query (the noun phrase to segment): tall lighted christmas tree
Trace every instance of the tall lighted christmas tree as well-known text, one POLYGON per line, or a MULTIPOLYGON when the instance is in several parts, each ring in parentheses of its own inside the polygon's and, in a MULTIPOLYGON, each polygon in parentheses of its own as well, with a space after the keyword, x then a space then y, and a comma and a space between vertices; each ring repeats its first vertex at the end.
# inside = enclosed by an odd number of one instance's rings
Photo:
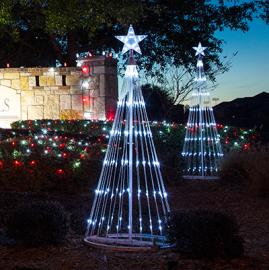
POLYGON ((202 58, 204 55, 204 50, 207 48, 202 46, 200 42, 197 47, 193 47, 196 51, 196 56, 198 56, 197 67, 197 74, 195 80, 195 86, 192 92, 191 101, 183 149, 182 154, 186 162, 186 167, 184 171, 184 178, 189 179, 216 179, 219 171, 220 162, 223 156, 219 137, 211 103, 210 93, 207 88, 206 77, 204 73, 204 70, 202 58))
POLYGON ((160 169, 160 164, 157 157, 147 116, 144 99, 139 84, 138 74, 133 55, 133 50, 141 54, 138 43, 143 40, 146 36, 142 35, 135 35, 132 25, 130 25, 127 36, 117 36, 115 37, 124 43, 123 53, 130 51, 127 68, 125 74, 122 92, 123 93, 121 100, 119 100, 106 154, 103 163, 103 165, 98 185, 95 191, 95 196, 89 219, 85 240, 88 243, 95 246, 108 247, 120 250, 134 250, 149 249, 156 245, 165 246, 166 242, 163 232, 169 210, 166 191, 164 185, 160 169))

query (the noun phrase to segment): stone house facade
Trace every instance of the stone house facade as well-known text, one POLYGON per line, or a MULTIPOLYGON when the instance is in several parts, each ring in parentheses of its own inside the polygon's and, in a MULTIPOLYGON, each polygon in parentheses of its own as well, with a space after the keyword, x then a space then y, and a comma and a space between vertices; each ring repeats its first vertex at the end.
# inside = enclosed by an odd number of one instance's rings
POLYGON ((91 69, 91 74, 86 78, 82 76, 81 67, 41 68, 8 68, 0 69, 0 127, 10 127, 10 123, 19 120, 52 119, 98 119, 102 120, 114 117, 118 95, 117 64, 115 59, 103 56, 87 58, 87 64, 91 69), (87 81, 86 88, 83 82, 87 81))

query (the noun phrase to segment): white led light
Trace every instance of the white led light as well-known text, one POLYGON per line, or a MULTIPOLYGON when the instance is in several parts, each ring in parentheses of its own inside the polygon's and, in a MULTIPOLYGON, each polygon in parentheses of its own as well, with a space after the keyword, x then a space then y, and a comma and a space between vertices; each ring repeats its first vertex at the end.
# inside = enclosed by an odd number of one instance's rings
POLYGON ((86 79, 84 82, 83 80, 82 87, 82 88, 87 89, 89 88, 89 83, 86 79))

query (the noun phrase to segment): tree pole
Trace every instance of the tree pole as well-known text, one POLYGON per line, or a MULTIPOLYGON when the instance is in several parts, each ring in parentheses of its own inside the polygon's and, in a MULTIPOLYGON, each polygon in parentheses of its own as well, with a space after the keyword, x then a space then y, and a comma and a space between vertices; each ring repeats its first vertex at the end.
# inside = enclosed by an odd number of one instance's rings
MULTIPOLYGON (((129 182, 129 238, 131 241, 132 237, 132 224, 133 196, 133 91, 133 87, 130 87, 129 92, 129 101, 128 99, 129 107, 129 164, 128 162, 129 168, 128 174, 129 182)), ((134 63, 133 55, 133 51, 131 48, 130 53, 129 60, 129 64, 133 65, 134 63)), ((132 76, 130 79, 133 80, 132 76)))

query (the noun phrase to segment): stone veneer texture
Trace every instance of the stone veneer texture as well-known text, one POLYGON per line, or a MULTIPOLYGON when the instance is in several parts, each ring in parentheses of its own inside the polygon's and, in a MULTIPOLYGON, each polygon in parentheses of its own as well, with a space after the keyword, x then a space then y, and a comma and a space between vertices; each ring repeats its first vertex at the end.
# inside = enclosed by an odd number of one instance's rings
POLYGON ((0 69, 0 126, 6 126, 7 124, 17 120, 52 119, 69 119, 73 118, 82 119, 86 118, 91 119, 99 119, 103 120, 114 115, 116 108, 116 104, 118 97, 117 63, 114 59, 108 60, 104 57, 96 57, 87 62, 92 68, 94 74, 87 78, 89 87, 82 90, 81 84, 83 80, 80 68, 75 67, 47 68, 10 68, 0 69))

